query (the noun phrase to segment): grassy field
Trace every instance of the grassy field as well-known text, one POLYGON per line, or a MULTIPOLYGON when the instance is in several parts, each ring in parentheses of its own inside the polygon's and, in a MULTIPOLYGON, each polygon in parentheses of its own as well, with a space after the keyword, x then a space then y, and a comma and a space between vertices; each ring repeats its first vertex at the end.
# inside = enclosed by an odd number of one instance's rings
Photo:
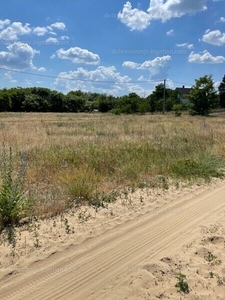
POLYGON ((178 185, 180 181, 187 180, 209 179, 224 175, 225 159, 225 117, 221 115, 210 117, 198 117, 184 116, 177 118, 172 115, 129 115, 93 114, 13 113, 0 113, 0 142, 5 144, 6 151, 12 146, 14 166, 17 170, 21 152, 25 152, 27 165, 24 190, 34 201, 33 213, 37 215, 54 215, 77 203, 85 202, 100 206, 105 201, 113 201, 117 192, 128 187, 132 189, 159 186, 165 188, 172 182, 178 185))

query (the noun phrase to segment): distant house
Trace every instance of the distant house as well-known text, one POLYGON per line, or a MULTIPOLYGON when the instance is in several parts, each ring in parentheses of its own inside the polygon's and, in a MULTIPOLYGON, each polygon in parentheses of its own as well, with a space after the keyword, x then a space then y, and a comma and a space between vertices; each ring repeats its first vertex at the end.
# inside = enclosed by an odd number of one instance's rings
POLYGON ((179 87, 175 89, 179 91, 180 95, 178 96, 181 101, 181 102, 186 104, 190 103, 187 97, 187 95, 189 95, 192 88, 187 88, 183 85, 182 87, 179 87))

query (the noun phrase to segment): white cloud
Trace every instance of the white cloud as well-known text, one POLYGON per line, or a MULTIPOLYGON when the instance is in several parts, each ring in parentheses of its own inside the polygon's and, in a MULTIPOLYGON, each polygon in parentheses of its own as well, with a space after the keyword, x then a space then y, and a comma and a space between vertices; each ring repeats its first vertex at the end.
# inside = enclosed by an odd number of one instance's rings
POLYGON ((40 26, 37 27, 33 29, 33 33, 39 36, 41 36, 45 35, 48 31, 49 30, 45 27, 38 27, 40 26))
POLYGON ((10 45, 7 47, 8 51, 1 51, 0 54, 0 66, 6 68, 10 69, 23 70, 29 68, 35 69, 33 68, 35 68, 33 64, 33 57, 40 52, 34 49, 29 45, 25 43, 18 42, 14 42, 14 43, 10 45))
POLYGON ((58 77, 55 81, 55 85, 62 88, 67 91, 76 89, 80 89, 84 91, 90 91, 94 92, 114 94, 115 95, 119 93, 123 90, 127 89, 128 85, 131 80, 131 78, 127 76, 123 76, 118 72, 114 66, 107 67, 103 66, 100 66, 94 70, 87 70, 81 67, 75 71, 63 72, 59 73, 58 77), (124 83, 121 85, 118 83, 124 83))
POLYGON ((59 42, 57 38, 50 37, 44 41, 46 42, 44 43, 49 44, 58 44, 59 42))
POLYGON ((25 79, 25 84, 29 85, 33 84, 31 82, 31 80, 25 79))
POLYGON ((216 81, 215 83, 214 81, 214 88, 217 90, 221 82, 220 81, 216 81))
POLYGON ((170 36, 172 36, 174 33, 173 29, 170 30, 165 33, 170 36))
POLYGON ((99 55, 93 53, 85 49, 84 49, 77 47, 73 47, 66 50, 62 49, 62 48, 56 51, 51 57, 52 59, 56 57, 60 58, 61 59, 70 60, 74 63, 91 64, 97 64, 100 62, 100 58, 99 55))
POLYGON ((211 31, 208 29, 207 31, 206 29, 204 36, 203 34, 202 41, 203 41, 210 44, 218 46, 220 46, 224 44, 225 44, 225 33, 221 33, 220 30, 215 30, 211 31))
POLYGON ((183 44, 176 44, 177 47, 185 48, 192 49, 193 48, 193 44, 185 43, 181 43, 183 44))
POLYGON ((225 22, 225 17, 221 17, 219 21, 220 22, 225 22))
POLYGON ((131 3, 128 1, 125 3, 123 9, 118 14, 118 19, 128 27, 132 30, 137 30, 141 31, 147 28, 152 20, 161 20, 164 22, 172 18, 180 17, 186 14, 193 14, 199 11, 203 11, 207 9, 206 4, 207 0, 166 0, 168 1, 160 0, 151 0, 150 5, 147 12, 140 10, 136 8, 133 9, 131 3))
POLYGON ((166 79, 166 86, 167 88, 174 89, 174 82, 170 79, 166 79))
POLYGON ((148 13, 138 9, 132 9, 132 6, 130 2, 126 2, 121 12, 118 13, 118 19, 128 27, 132 30, 138 30, 140 31, 148 27, 150 23, 150 17, 148 13))
POLYGON ((166 76, 169 69, 169 63, 171 59, 171 56, 167 55, 168 56, 158 57, 154 58, 156 59, 150 60, 144 61, 144 62, 140 64, 133 62, 129 61, 125 61, 122 65, 122 66, 127 68, 143 70, 147 70, 150 72, 151 78, 160 77, 164 77, 166 76))
POLYGON ((145 98, 152 93, 153 89, 148 89, 144 88, 137 84, 128 84, 127 88, 128 90, 127 94, 128 93, 135 93, 144 98, 145 98))
POLYGON ((69 37, 67 36, 62 36, 61 35, 60 40, 69 40, 69 37))
POLYGON ((139 68, 140 64, 130 61, 126 61, 121 65, 126 68, 135 69, 139 68))
POLYGON ((52 27, 57 29, 60 30, 65 30, 66 29, 66 25, 62 22, 56 22, 50 25, 51 29, 52 27))
POLYGON ((202 51, 204 52, 197 53, 191 52, 188 58, 188 61, 191 63, 197 63, 204 64, 202 63, 216 64, 225 62, 225 57, 221 56, 213 56, 206 50, 202 51))
POLYGON ((30 24, 26 23, 24 26, 21 22, 13 22, 13 23, 1 31, 0 32, 0 39, 8 41, 14 41, 19 39, 19 36, 26 35, 30 34, 31 32, 30 24))
POLYGON ((33 28, 33 33, 39 36, 42 36, 46 34, 57 35, 54 31, 54 29, 61 30, 66 30, 66 25, 64 23, 60 22, 55 22, 57 23, 54 23, 48 26, 44 27, 36 26, 38 27, 33 28))
POLYGON ((150 6, 148 10, 148 12, 150 15, 152 19, 161 19, 163 22, 172 18, 180 17, 186 14, 191 14, 195 13, 199 11, 203 11, 207 9, 206 4, 207 0, 166 0, 168 1, 160 0, 154 0, 150 1, 150 6))
POLYGON ((46 70, 46 68, 42 67, 41 67, 37 69, 39 72, 45 72, 46 70))
POLYGON ((20 37, 26 35, 34 34, 38 36, 44 36, 45 34, 49 34, 56 35, 55 30, 66 30, 66 26, 65 24, 61 22, 57 22, 53 23, 49 26, 42 27, 44 26, 39 26, 32 28, 31 28, 29 22, 24 25, 20 22, 16 22, 10 23, 12 22, 8 19, 4 19, 6 20, 0 20, 0 39, 6 41, 15 41, 19 40, 20 37))
POLYGON ((11 23, 9 19, 4 19, 6 20, 0 20, 0 30, 3 29, 3 28, 11 23))

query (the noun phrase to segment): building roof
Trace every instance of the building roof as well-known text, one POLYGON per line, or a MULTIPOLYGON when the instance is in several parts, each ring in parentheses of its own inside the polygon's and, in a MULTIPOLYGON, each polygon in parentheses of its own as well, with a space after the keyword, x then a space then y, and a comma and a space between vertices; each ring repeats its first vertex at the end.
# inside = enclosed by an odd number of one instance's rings
POLYGON ((184 95, 188 95, 190 92, 192 88, 187 88, 184 86, 182 87, 178 87, 175 89, 179 90, 180 93, 183 98, 184 95))

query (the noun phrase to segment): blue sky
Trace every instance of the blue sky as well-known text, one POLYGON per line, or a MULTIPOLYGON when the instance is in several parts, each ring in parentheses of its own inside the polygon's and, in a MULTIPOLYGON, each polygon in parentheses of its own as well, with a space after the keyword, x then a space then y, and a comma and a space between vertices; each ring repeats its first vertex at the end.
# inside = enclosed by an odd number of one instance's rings
POLYGON ((216 87, 225 74, 225 0, 133 0, 129 1, 119 0, 114 1, 106 0, 7 0, 1 1, 0 20, 0 88, 19 86, 23 87, 40 86, 61 91, 65 93, 71 90, 80 90, 111 94, 117 96, 135 92, 143 96, 149 95, 156 85, 166 80, 167 87, 173 88, 184 85, 191 87, 200 76, 212 74, 216 87))

